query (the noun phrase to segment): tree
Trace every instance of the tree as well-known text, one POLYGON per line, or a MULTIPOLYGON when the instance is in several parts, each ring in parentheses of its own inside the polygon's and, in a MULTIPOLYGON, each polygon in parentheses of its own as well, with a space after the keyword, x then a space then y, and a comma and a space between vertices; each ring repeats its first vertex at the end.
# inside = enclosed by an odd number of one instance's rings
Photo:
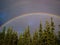
POLYGON ((11 27, 10 26, 7 30, 5 37, 5 45, 12 45, 11 42, 12 38, 11 40, 12 37, 12 34, 13 32, 11 27))
POLYGON ((30 30, 29 26, 28 26, 25 31, 23 35, 24 39, 24 44, 26 45, 30 45, 31 43, 31 39, 30 30))
POLYGON ((0 45, 4 45, 5 43, 5 33, 6 27, 3 27, 2 33, 1 31, 0 34, 0 45))
POLYGON ((58 44, 59 45, 60 45, 60 31, 58 31, 58 42, 57 40, 58 44))
POLYGON ((51 17, 51 24, 47 21, 46 20, 46 25, 44 33, 45 37, 44 35, 45 39, 45 41, 44 41, 46 45, 57 45, 56 41, 56 37, 54 33, 54 28, 55 30, 54 26, 55 28, 53 20, 51 17))
POLYGON ((52 16, 51 19, 51 32, 53 33, 55 29, 55 25, 54 24, 52 16))
POLYGON ((17 32, 14 31, 11 38, 12 40, 11 41, 12 45, 17 45, 18 43, 18 37, 17 32))
POLYGON ((50 42, 51 42, 50 39, 50 25, 48 21, 46 21, 46 23, 43 35, 43 45, 51 45, 50 42))
POLYGON ((51 26, 50 24, 47 20, 46 22, 46 26, 44 32, 43 36, 44 34, 44 41, 43 39, 44 45, 57 45, 56 42, 56 38, 54 34, 54 22, 52 21, 52 17, 51 20, 51 26))
POLYGON ((38 32, 36 30, 35 33, 33 35, 33 40, 32 41, 33 45, 39 45, 38 38, 38 32))
POLYGON ((20 34, 19 38, 18 45, 24 45, 24 38, 22 34, 20 34))
POLYGON ((43 34, 42 23, 40 22, 39 30, 37 31, 39 31, 38 34, 39 32, 38 36, 39 42, 38 40, 39 44, 40 45, 44 44, 42 42, 43 34))
POLYGON ((52 16, 51 19, 51 26, 50 24, 51 28, 51 35, 52 43, 53 45, 57 45, 57 41, 56 43, 57 39, 56 41, 57 38, 54 32, 55 28, 55 26, 52 16))

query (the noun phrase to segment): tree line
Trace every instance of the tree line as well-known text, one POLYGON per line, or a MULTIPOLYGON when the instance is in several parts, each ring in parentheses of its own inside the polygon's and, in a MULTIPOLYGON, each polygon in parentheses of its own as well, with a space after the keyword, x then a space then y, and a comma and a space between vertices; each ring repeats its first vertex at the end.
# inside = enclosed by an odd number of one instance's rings
POLYGON ((0 34, 0 45, 60 45, 60 31, 58 31, 58 35, 56 35, 55 31, 54 33, 55 29, 55 25, 53 19, 52 17, 50 22, 46 21, 45 26, 45 27, 44 29, 41 22, 40 21, 39 29, 33 32, 35 33, 31 34, 30 33, 30 27, 28 25, 27 27, 24 32, 25 33, 20 33, 19 37, 18 35, 19 34, 15 31, 10 27, 9 27, 6 32, 6 27, 3 27, 2 33, 1 31, 0 34))

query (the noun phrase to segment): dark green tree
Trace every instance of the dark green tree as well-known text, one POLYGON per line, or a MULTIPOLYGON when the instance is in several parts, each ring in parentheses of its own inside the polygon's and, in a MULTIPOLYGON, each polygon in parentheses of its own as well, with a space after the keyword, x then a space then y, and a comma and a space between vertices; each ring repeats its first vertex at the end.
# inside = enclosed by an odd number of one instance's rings
POLYGON ((18 45, 24 45, 24 38, 22 34, 20 34, 18 42, 18 45))
POLYGON ((60 31, 58 31, 58 40, 57 41, 58 45, 60 45, 60 31))
POLYGON ((38 32, 36 30, 33 35, 32 45, 39 45, 38 38, 38 32))
POLYGON ((18 43, 18 37, 17 32, 14 31, 11 38, 12 40, 11 41, 12 45, 17 45, 18 43))
POLYGON ((11 41, 12 39, 11 40, 12 36, 13 31, 11 30, 13 30, 10 26, 7 30, 5 37, 5 45, 12 45, 11 41))
POLYGON ((51 32, 53 33, 55 29, 55 25, 54 24, 52 16, 51 19, 51 32))
POLYGON ((52 17, 51 20, 51 26, 50 24, 47 20, 46 23, 46 27, 45 25, 44 35, 43 33, 44 37, 43 41, 44 45, 57 45, 56 41, 56 37, 54 33, 54 22, 52 21, 52 17))
POLYGON ((46 45, 57 45, 56 40, 57 39, 55 34, 54 33, 55 28, 54 23, 52 17, 51 20, 51 24, 47 21, 46 20, 46 25, 44 33, 44 38, 45 42, 44 40, 45 44, 46 45))
POLYGON ((40 22, 39 30, 37 31, 39 31, 38 34, 39 32, 38 36, 39 42, 38 40, 39 43, 37 44, 42 45, 43 43, 42 42, 43 38, 43 34, 42 23, 40 22))
POLYGON ((30 27, 28 26, 25 31, 23 35, 24 39, 24 45, 30 45, 31 43, 31 38, 30 31, 30 27))
POLYGON ((57 45, 57 41, 56 43, 57 39, 56 35, 54 31, 55 31, 55 26, 52 16, 51 18, 51 26, 50 24, 51 34, 52 44, 55 45, 57 45))
POLYGON ((51 45, 50 42, 51 42, 50 39, 50 25, 48 21, 46 21, 46 23, 43 35, 43 45, 51 45))
POLYGON ((5 43, 5 33, 6 27, 3 27, 2 33, 1 31, 0 34, 0 45, 4 45, 5 43))

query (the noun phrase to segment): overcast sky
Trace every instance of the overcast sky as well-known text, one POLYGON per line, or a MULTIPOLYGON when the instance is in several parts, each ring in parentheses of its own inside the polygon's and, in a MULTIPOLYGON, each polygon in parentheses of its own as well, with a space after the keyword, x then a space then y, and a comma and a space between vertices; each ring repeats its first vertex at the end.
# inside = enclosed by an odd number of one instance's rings
POLYGON ((53 14, 60 16, 60 0, 0 0, 0 18, 2 18, 0 21, 0 25, 15 17, 26 13, 41 12, 53 14))

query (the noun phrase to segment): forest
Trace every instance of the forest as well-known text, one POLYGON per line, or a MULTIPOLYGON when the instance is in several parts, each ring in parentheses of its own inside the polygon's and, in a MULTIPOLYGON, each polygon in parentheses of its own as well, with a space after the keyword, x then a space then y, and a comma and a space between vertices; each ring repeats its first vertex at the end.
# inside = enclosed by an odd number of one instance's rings
POLYGON ((30 26, 27 26, 27 27, 23 33, 18 34, 18 32, 14 31, 14 29, 10 27, 6 29, 6 27, 3 27, 2 31, 0 33, 0 45, 60 45, 60 31, 58 31, 57 36, 55 32, 54 32, 56 28, 55 29, 55 24, 53 20, 53 19, 52 17, 50 22, 48 21, 45 22, 45 26, 44 28, 41 22, 40 21, 39 29, 33 32, 35 33, 31 34, 30 31, 30 26))

